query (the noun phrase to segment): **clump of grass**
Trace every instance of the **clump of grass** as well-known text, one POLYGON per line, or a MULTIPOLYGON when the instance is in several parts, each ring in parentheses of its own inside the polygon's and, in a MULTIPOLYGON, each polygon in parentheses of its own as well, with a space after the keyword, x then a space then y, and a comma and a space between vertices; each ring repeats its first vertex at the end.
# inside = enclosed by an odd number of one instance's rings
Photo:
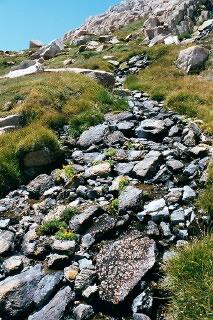
POLYGON ((129 184, 129 178, 127 177, 122 177, 119 179, 118 188, 118 189, 120 192, 126 189, 126 188, 129 184))
POLYGON ((61 219, 54 219, 46 221, 40 226, 39 227, 37 231, 39 235, 48 235, 48 236, 56 234, 59 230, 64 229, 68 226, 66 224, 65 222, 60 220, 61 219))
POLYGON ((123 110, 128 107, 126 101, 115 98, 104 88, 93 80, 85 76, 81 75, 64 73, 60 74, 51 74, 44 73, 31 76, 32 75, 16 79, 1 79, 0 110, 0 116, 5 116, 11 113, 19 113, 22 117, 22 124, 25 128, 9 133, 5 134, 0 137, 0 195, 19 185, 24 180, 23 171, 23 158, 28 152, 43 149, 48 150, 54 160, 58 160, 61 156, 59 144, 57 137, 52 130, 57 129, 70 122, 70 131, 75 137, 82 133, 88 127, 102 122, 104 118, 104 113, 113 110, 123 110), (11 111, 3 111, 3 107, 8 101, 13 101, 11 111), (17 104, 20 99, 23 102, 17 104))
POLYGON ((145 20, 146 19, 141 19, 134 21, 116 31, 115 34, 119 39, 123 39, 127 37, 128 35, 137 31, 143 27, 145 20))
POLYGON ((63 177, 67 180, 69 181, 73 181, 72 180, 76 174, 76 172, 72 165, 66 165, 65 167, 64 165, 62 169, 58 169, 56 173, 56 182, 60 182, 63 177))
POLYGON ((109 207, 109 212, 112 214, 118 214, 119 202, 119 200, 117 199, 113 199, 110 204, 109 207))
POLYGON ((110 148, 106 150, 105 151, 104 153, 107 158, 112 158, 116 156, 117 154, 117 153, 116 149, 112 148, 110 148))
POLYGON ((72 241, 77 239, 77 235, 73 232, 66 229, 62 229, 58 231, 55 235, 56 239, 59 240, 67 240, 72 241))
POLYGON ((191 33, 187 32, 185 32, 178 35, 179 42, 180 41, 187 39, 190 39, 192 37, 191 33))
POLYGON ((212 220, 213 216, 213 201, 212 203, 213 195, 213 163, 211 163, 208 168, 208 174, 207 183, 205 189, 201 192, 199 197, 198 200, 198 206, 205 210, 207 214, 211 217, 212 220))
POLYGON ((213 316, 213 239, 212 235, 209 235, 200 240, 196 240, 187 246, 178 251, 174 257, 168 261, 165 268, 166 274, 166 282, 165 280, 166 288, 172 293, 171 302, 169 308, 169 313, 174 320, 210 320, 213 316))
POLYGON ((66 223, 68 224, 72 217, 79 213, 79 211, 77 207, 67 207, 63 212, 63 214, 61 218, 66 223))

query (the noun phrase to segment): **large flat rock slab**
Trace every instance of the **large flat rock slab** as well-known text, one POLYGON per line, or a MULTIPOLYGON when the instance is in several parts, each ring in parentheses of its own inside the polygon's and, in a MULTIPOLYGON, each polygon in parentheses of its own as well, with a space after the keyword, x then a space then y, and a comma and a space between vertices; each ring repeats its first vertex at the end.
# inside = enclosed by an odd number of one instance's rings
POLYGON ((104 245, 97 256, 97 272, 100 283, 100 288, 99 293, 102 300, 116 304, 118 304, 123 301, 142 278, 155 264, 155 244, 154 240, 145 237, 138 231, 134 231, 126 235, 115 241, 111 241, 104 245))
POLYGON ((79 68, 58 68, 56 69, 48 68, 43 71, 48 72, 69 72, 78 74, 82 74, 88 76, 93 79, 98 81, 99 82, 103 85, 111 88, 114 86, 115 82, 115 78, 113 74, 105 71, 99 70, 95 70, 79 68))

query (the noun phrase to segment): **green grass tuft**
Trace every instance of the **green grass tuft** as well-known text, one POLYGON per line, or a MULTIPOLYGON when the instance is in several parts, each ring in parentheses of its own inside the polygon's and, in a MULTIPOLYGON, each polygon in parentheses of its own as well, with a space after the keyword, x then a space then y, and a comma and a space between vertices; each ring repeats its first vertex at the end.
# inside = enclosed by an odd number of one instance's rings
POLYGON ((209 320, 213 318, 213 235, 204 237, 202 240, 195 240, 189 245, 179 250, 173 258, 169 260, 165 268, 166 274, 166 280, 165 282, 166 286, 170 291, 172 295, 171 302, 169 309, 169 312, 173 320, 209 320))

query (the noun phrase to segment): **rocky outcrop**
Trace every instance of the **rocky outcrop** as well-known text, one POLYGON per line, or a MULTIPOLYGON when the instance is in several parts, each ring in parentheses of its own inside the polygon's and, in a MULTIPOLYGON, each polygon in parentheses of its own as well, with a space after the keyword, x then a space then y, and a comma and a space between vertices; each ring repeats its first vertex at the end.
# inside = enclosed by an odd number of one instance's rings
POLYGON ((128 24, 133 21, 148 18, 145 24, 145 32, 148 38, 152 39, 157 36, 161 35, 176 34, 181 34, 187 32, 192 32, 197 20, 197 23, 202 23, 206 18, 202 13, 206 11, 208 16, 212 9, 213 4, 211 0, 204 1, 200 0, 176 0, 172 1, 158 0, 132 0, 134 1, 126 0, 128 1, 123 1, 119 4, 109 9, 107 12, 95 17, 90 18, 89 20, 78 29, 67 33, 64 37, 64 41, 72 41, 82 35, 93 33, 96 34, 105 33, 109 33, 118 29, 123 26, 128 24))
POLYGON ((42 58, 45 60, 47 60, 53 58, 58 54, 64 49, 64 44, 59 40, 54 40, 49 44, 40 48, 39 50, 32 54, 31 58, 33 59, 37 59, 42 58))

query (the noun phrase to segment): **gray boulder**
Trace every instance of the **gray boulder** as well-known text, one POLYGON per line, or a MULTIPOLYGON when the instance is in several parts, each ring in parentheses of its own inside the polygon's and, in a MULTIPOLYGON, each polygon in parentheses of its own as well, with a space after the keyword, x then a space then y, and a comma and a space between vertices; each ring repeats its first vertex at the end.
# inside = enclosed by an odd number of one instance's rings
POLYGON ((155 242, 149 238, 145 237, 138 231, 134 231, 126 235, 115 241, 111 241, 105 244, 97 255, 97 273, 100 281, 99 294, 102 300, 115 304, 119 304, 120 302, 124 301, 127 296, 143 277, 155 264, 155 242))
POLYGON ((138 128, 136 128, 136 133, 139 138, 143 138, 156 140, 160 140, 163 136, 165 132, 166 126, 164 121, 163 120, 149 119, 145 119, 147 120, 143 120, 138 128))
POLYGON ((53 58, 64 49, 64 45, 62 41, 58 40, 54 40, 49 44, 41 48, 35 53, 32 56, 32 58, 38 59, 36 58, 42 58, 46 60, 49 59, 53 58))
POLYGON ((23 268, 23 264, 25 257, 20 255, 21 256, 16 255, 18 256, 13 256, 3 261, 2 267, 6 272, 7 273, 11 273, 17 271, 18 271, 23 268))
POLYGON ((29 196, 38 198, 44 194, 44 192, 48 190, 54 186, 54 181, 52 177, 46 174, 43 174, 38 176, 27 185, 27 191, 29 192, 29 196))
POLYGON ((30 308, 33 302, 33 298, 35 290, 39 282, 43 276, 42 268, 41 265, 35 265, 35 266, 19 274, 12 277, 8 277, 4 280, 0 282, 0 316, 3 317, 7 314, 7 316, 11 319, 15 317, 21 319, 21 315, 30 308))
POLYGON ((94 314, 94 312, 92 306, 84 304, 79 304, 78 306, 74 308, 73 313, 74 316, 76 320, 86 320, 91 318, 94 314))
POLYGON ((10 127, 12 126, 19 127, 21 123, 21 115, 19 114, 12 114, 14 115, 10 115, 6 117, 0 118, 0 128, 7 127, 9 126, 10 127))
POLYGON ((33 301, 39 308, 44 305, 44 304, 52 295, 55 291, 62 279, 62 275, 64 275, 60 272, 58 272, 53 274, 47 275, 40 280, 42 281, 39 282, 37 287, 34 293, 33 301))
POLYGON ((209 55, 209 50, 200 46, 195 46, 188 48, 181 51, 178 58, 176 62, 176 66, 181 69, 185 71, 187 73, 192 73, 200 70, 204 63, 207 59, 209 55))
POLYGON ((48 149, 40 149, 42 150, 32 151, 27 153, 24 157, 23 161, 26 168, 37 167, 39 167, 49 165, 53 163, 55 161, 54 156, 48 149))
POLYGON ((140 209, 141 205, 142 207, 143 199, 143 190, 137 188, 132 186, 128 186, 124 191, 122 191, 118 199, 119 201, 119 210, 123 212, 130 210, 135 210, 140 209))
POLYGON ((14 237, 15 237, 13 232, 4 230, 0 230, 0 255, 2 255, 7 254, 13 247, 14 243, 14 237))
POLYGON ((159 165, 161 161, 161 153, 158 151, 150 151, 144 158, 143 160, 136 164, 133 170, 136 175, 141 178, 151 178, 156 172, 159 165))
POLYGON ((62 68, 52 69, 48 68, 44 70, 47 72, 69 72, 78 74, 82 74, 87 76, 97 81, 103 85, 104 86, 112 89, 115 83, 115 78, 113 74, 112 73, 101 70, 97 70, 78 68, 62 68))
POLYGON ((73 216, 70 221, 69 224, 70 229, 74 231, 75 232, 80 232, 89 221, 98 213, 100 207, 93 205, 85 207, 79 214, 73 216))
POLYGON ((28 317, 28 320, 39 320, 43 319, 48 320, 61 320, 64 318, 65 312, 69 306, 72 301, 74 300, 74 296, 75 296, 73 292, 69 286, 68 286, 58 292, 48 304, 44 306, 41 310, 32 315, 32 316, 28 317))
POLYGON ((105 137, 109 134, 109 127, 103 124, 99 124, 101 125, 94 126, 83 132, 78 141, 81 147, 89 147, 94 144, 98 144, 102 142, 105 137))

